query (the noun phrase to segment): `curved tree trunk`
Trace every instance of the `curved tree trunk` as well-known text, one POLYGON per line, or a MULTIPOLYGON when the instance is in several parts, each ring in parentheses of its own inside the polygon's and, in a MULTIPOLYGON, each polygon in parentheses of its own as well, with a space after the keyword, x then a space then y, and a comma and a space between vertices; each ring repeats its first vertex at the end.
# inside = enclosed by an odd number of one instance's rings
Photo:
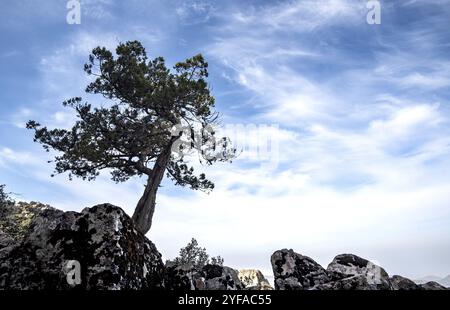
POLYGON ((148 175, 148 179, 143 196, 140 199, 135 209, 132 219, 134 222, 137 229, 145 235, 150 229, 152 224, 152 218, 154 213, 156 201, 156 194, 162 180, 168 163, 170 159, 171 153, 171 145, 159 155, 155 163, 151 173, 148 175))

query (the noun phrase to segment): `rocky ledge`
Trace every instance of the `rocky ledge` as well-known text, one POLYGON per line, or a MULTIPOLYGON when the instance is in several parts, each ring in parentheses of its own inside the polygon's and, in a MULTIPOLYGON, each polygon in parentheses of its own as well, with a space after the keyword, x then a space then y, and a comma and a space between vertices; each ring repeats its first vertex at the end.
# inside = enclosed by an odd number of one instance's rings
MULTIPOLYGON (((238 271, 227 266, 207 265, 199 270, 190 265, 178 265, 169 261, 164 265, 160 254, 153 243, 135 229, 132 220, 121 208, 108 204, 102 204, 76 212, 65 212, 37 203, 0 204, 0 289, 103 289, 108 290, 123 289, 218 290, 268 290, 273 289, 260 271, 252 269, 238 271)), ((384 269, 363 258, 350 254, 338 255, 325 269, 312 259, 291 250, 284 249, 275 252, 271 258, 274 275, 275 290, 438 290, 446 288, 434 282, 418 285, 412 281, 400 276, 390 277, 384 269)))
POLYGON ((40 205, 27 215, 26 232, 12 236, 0 231, 0 289, 69 289, 73 288, 82 289, 155 289, 162 288, 162 284, 164 268, 160 254, 153 243, 135 229, 130 218, 122 209, 108 204, 104 204, 84 209, 81 213, 73 212, 65 212, 46 206, 40 205), (78 262, 80 267, 78 275, 76 270, 72 273, 68 272, 67 268, 76 268, 74 262, 78 262), (72 281, 67 279, 69 275, 73 277, 72 281))
POLYGON ((429 282, 422 285, 418 285, 406 278, 396 275, 389 277, 388 273, 381 267, 361 257, 351 254, 343 254, 336 256, 326 269, 309 257, 296 253, 291 249, 284 249, 275 252, 271 257, 271 261, 275 279, 275 289, 280 290, 445 290, 446 288, 435 282, 429 282))

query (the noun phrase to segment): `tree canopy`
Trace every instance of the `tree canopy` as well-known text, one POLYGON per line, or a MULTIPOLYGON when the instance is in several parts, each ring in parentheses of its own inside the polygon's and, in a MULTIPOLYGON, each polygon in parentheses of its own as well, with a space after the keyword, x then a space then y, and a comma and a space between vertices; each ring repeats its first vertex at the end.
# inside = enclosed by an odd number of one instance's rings
MULTIPOLYGON (((78 97, 71 98, 63 102, 64 106, 74 109, 78 119, 71 129, 49 129, 32 120, 27 123, 27 128, 35 130, 34 141, 41 143, 46 150, 54 149, 59 152, 55 159, 55 173, 69 172, 69 178, 75 176, 87 180, 94 180, 103 169, 109 169, 113 180, 117 182, 123 182, 134 176, 148 175, 147 191, 140 202, 142 206, 154 204, 154 195, 165 173, 178 185, 191 187, 191 189, 208 191, 214 188, 214 184, 203 174, 196 175, 192 166, 188 164, 185 154, 193 150, 197 153, 201 163, 211 164, 217 161, 227 161, 233 159, 235 152, 227 138, 216 139, 212 125, 216 124, 219 115, 215 110, 215 100, 206 81, 208 64, 200 54, 178 63, 169 71, 162 56, 150 59, 141 43, 136 40, 118 44, 115 54, 103 47, 93 49, 88 61, 84 66, 84 71, 95 79, 86 87, 86 93, 102 95, 108 101, 108 105, 94 106, 78 97), (183 135, 191 140, 188 145, 179 142, 183 135), (174 151, 181 155, 176 157, 174 151)), ((151 219, 151 214, 142 215, 151 219)))

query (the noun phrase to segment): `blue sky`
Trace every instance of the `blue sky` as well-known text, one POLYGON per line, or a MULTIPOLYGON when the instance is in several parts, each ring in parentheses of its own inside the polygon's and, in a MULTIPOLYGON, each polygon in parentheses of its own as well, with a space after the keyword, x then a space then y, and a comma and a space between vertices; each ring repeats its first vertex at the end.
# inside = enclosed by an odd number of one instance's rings
POLYGON ((274 250, 286 247, 312 257, 325 266, 337 254, 351 252, 380 263, 391 274, 400 274, 414 278, 430 274, 442 276, 450 273, 450 127, 450 1, 438 0, 381 1, 381 25, 368 25, 366 1, 325 0, 317 1, 142 1, 81 0, 81 25, 66 24, 66 0, 42 1, 20 0, 0 2, 0 69, 0 180, 21 199, 41 201, 66 210, 78 210, 99 203, 110 202, 123 207, 130 215, 142 191, 143 179, 115 185, 105 173, 95 182, 69 181, 65 175, 49 178, 53 167, 46 162, 52 157, 32 141, 32 133, 23 128, 27 119, 35 119, 50 126, 68 127, 75 117, 60 104, 65 99, 81 95, 95 104, 101 104, 103 99, 84 95, 83 91, 89 80, 81 69, 91 49, 99 45, 111 48, 126 40, 141 40, 151 57, 164 56, 169 65, 201 52, 210 64, 210 83, 225 124, 277 125, 263 132, 278 142, 278 166, 266 167, 262 158, 242 155, 234 163, 202 168, 216 184, 216 190, 209 195, 175 187, 166 180, 159 193, 153 227, 149 235, 166 258, 174 257, 180 247, 194 237, 214 255, 223 255, 226 264, 238 268, 258 268, 271 275, 269 257, 274 250))

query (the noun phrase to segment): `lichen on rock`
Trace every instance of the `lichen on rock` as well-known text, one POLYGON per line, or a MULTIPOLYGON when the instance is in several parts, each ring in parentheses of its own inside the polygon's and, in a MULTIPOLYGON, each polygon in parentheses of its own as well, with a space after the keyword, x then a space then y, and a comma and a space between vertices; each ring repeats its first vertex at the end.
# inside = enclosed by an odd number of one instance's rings
MULTIPOLYGON (((15 244, 0 248, 2 258, 0 264, 0 289, 157 289, 163 287, 163 278, 164 266, 159 253, 153 243, 135 229, 130 217, 121 208, 108 204, 102 204, 90 208, 86 208, 80 212, 64 212, 50 207, 40 208, 32 217, 22 238, 14 240, 15 244), (81 268, 80 274, 81 280, 78 285, 72 285, 67 279, 65 264, 69 261, 78 261, 81 268)), ((7 238, 11 239, 8 234, 2 233, 5 245, 7 238)))

